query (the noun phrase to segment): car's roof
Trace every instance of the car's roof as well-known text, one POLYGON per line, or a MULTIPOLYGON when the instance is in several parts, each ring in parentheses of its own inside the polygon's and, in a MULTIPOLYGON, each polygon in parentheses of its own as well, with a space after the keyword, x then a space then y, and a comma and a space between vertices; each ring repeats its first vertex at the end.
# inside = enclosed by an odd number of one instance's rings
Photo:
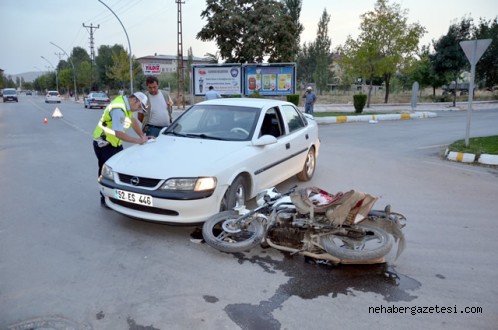
POLYGON ((290 102, 272 99, 254 98, 219 98, 221 99, 216 99, 200 102, 203 104, 223 105, 236 106, 244 106, 261 108, 279 105, 293 105, 290 102))
POLYGON ((51 90, 51 91, 46 92, 48 93, 59 93, 59 92, 55 90, 51 90))

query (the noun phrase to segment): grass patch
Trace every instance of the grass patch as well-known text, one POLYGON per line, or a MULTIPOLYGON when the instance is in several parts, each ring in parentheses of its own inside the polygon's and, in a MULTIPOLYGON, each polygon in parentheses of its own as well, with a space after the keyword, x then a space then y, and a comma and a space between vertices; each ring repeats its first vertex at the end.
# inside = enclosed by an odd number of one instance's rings
POLYGON ((465 140, 460 140, 456 141, 448 147, 449 151, 477 154, 477 155, 484 154, 489 154, 498 155, 498 135, 495 136, 470 138, 468 147, 465 146, 465 140))

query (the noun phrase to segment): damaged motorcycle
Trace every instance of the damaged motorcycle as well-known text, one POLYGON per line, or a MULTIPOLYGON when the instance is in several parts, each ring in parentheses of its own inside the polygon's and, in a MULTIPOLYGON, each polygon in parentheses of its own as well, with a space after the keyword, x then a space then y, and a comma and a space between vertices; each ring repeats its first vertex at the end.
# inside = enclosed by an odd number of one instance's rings
POLYGON ((368 264, 385 262, 385 257, 397 242, 398 247, 396 255, 396 260, 405 248, 405 240, 402 229, 406 224, 406 217, 399 213, 392 212, 389 205, 383 210, 371 210, 378 198, 371 195, 353 190, 331 194, 317 187, 309 187, 298 190, 294 187, 285 193, 279 193, 275 188, 267 189, 256 197, 257 207, 251 210, 244 206, 228 211, 223 211, 209 218, 203 225, 202 234, 206 243, 219 251, 230 253, 246 251, 260 244, 264 247, 271 247, 292 254, 298 254, 318 260, 325 260, 333 264, 368 264))

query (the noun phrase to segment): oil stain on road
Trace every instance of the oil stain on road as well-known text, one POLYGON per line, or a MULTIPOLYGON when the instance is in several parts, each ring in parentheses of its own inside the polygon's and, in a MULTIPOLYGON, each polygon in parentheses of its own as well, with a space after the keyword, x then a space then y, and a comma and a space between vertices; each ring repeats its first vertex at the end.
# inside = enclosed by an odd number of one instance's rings
POLYGON ((287 256, 281 261, 277 261, 267 256, 255 256, 247 257, 242 253, 235 254, 240 263, 250 262, 258 265, 268 272, 282 271, 290 279, 285 283, 281 284, 273 296, 257 305, 249 304, 230 304, 225 307, 225 311, 232 320, 243 329, 281 329, 281 323, 273 317, 272 312, 280 308, 285 301, 294 295, 304 299, 312 299, 322 296, 329 296, 333 299, 339 295, 354 295, 354 292, 367 292, 379 294, 388 302, 411 301, 418 297, 409 293, 420 288, 420 283, 412 278, 395 272, 394 268, 386 263, 370 265, 341 265, 335 266, 296 256, 292 257, 287 256))

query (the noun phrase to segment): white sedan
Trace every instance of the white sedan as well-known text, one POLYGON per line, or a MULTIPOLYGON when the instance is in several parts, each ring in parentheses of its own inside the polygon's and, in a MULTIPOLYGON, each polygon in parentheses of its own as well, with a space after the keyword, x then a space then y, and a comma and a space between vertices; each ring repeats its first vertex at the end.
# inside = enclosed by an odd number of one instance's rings
POLYGON ((48 91, 45 97, 45 103, 50 103, 52 102, 57 103, 61 103, 62 98, 61 97, 58 91, 48 91))
POLYGON ((117 154, 107 161, 99 178, 99 185, 108 207, 118 212, 134 218, 166 223, 187 224, 201 223, 214 214, 243 204, 262 190, 274 186, 295 175, 302 181, 310 180, 314 173, 320 145, 317 124, 311 115, 304 114, 291 103, 268 99, 233 98, 205 101, 192 106, 168 127, 163 130, 157 139, 143 145, 134 145, 117 154))

